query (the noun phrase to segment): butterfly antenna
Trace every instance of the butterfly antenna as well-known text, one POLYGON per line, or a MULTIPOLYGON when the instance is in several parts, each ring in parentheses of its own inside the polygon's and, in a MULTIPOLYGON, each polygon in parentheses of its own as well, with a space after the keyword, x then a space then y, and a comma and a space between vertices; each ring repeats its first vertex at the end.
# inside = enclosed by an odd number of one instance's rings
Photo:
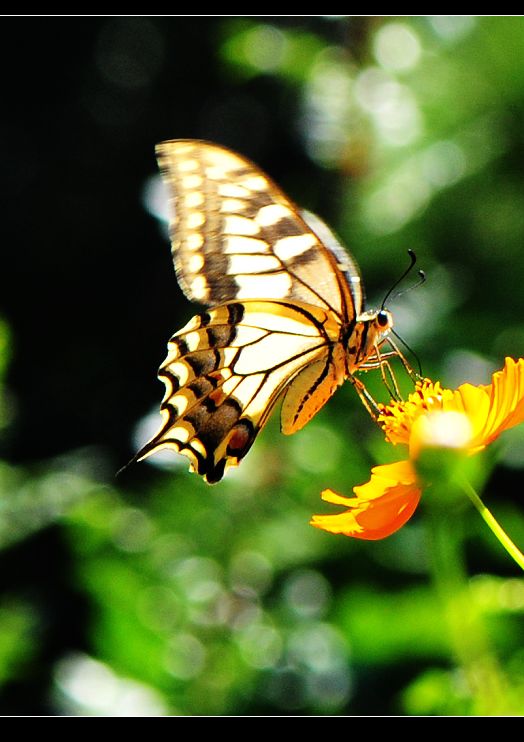
MULTIPOLYGON (((410 258, 410 264, 392 286, 387 293, 381 305, 381 309, 384 310, 386 303, 396 288, 407 276, 411 271, 416 263, 417 259, 416 255, 412 249, 408 249, 408 254, 410 258)), ((413 285, 396 294, 395 299, 408 291, 419 286, 425 282, 426 278, 424 271, 418 270, 419 280, 413 285)))

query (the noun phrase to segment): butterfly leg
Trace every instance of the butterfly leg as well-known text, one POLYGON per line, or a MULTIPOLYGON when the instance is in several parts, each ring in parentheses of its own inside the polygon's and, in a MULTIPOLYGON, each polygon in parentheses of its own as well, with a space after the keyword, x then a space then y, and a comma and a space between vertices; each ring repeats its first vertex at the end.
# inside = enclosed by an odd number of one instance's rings
POLYGON ((413 382, 415 382, 421 378, 419 373, 416 372, 411 366, 394 341, 389 337, 388 337, 386 341, 390 346, 392 350, 382 356, 389 357, 395 356, 398 357, 402 364, 406 372, 413 382))
POLYGON ((353 375, 349 375, 349 380, 353 385, 363 404, 375 422, 381 412, 379 405, 368 391, 362 381, 353 375))
POLYGON ((420 379, 420 375, 414 371, 405 357, 394 342, 388 337, 386 341, 391 346, 392 350, 382 353, 378 345, 375 348, 373 355, 369 356, 366 362, 360 366, 360 371, 367 371, 375 369, 380 369, 383 382, 393 399, 401 400, 402 398, 393 368, 389 362, 389 359, 398 358, 402 364, 406 372, 412 381, 415 382, 420 379))
POLYGON ((397 356, 396 352, 392 351, 382 354, 377 346, 375 353, 360 367, 359 371, 366 371, 380 369, 382 380, 392 399, 400 400, 402 398, 400 392, 397 380, 388 358, 392 358, 397 356))
POLYGON ((402 399, 396 378, 393 371, 392 367, 387 359, 381 358, 380 369, 383 382, 391 397, 396 400, 400 400, 402 399))

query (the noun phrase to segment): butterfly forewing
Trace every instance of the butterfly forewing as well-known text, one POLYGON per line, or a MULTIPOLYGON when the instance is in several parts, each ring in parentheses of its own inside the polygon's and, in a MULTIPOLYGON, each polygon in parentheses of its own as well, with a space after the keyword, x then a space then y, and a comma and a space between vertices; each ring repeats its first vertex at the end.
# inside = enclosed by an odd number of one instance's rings
POLYGON ((330 309, 340 316, 355 316, 361 309, 360 286, 350 286, 340 272, 349 269, 358 277, 354 264, 338 244, 338 255, 324 246, 314 230, 299 212, 297 208, 271 180, 251 162, 231 151, 210 143, 191 140, 174 140, 157 145, 159 166, 169 189, 172 211, 170 228, 174 260, 180 285, 190 299, 213 306, 232 300, 255 299, 288 299, 330 309))

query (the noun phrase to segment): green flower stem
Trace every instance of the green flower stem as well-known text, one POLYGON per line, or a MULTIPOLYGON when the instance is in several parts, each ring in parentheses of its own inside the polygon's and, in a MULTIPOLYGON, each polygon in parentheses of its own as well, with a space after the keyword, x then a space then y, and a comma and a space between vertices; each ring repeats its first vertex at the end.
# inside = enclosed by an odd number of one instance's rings
MULTIPOLYGON (((466 682, 469 692, 469 701, 466 713, 474 715, 505 715, 515 713, 512 703, 507 680, 492 650, 480 611, 471 593, 463 553, 462 508, 457 500, 454 507, 448 500, 447 507, 442 506, 437 497, 427 498, 431 531, 431 563, 434 583, 443 608, 443 629, 447 634, 452 652, 466 682)), ((464 713, 464 709, 457 709, 459 713, 464 713)))
POLYGON ((493 533, 502 545, 518 565, 524 570, 524 556, 518 548, 509 537, 489 510, 484 504, 471 484, 466 480, 461 480, 460 485, 493 533))

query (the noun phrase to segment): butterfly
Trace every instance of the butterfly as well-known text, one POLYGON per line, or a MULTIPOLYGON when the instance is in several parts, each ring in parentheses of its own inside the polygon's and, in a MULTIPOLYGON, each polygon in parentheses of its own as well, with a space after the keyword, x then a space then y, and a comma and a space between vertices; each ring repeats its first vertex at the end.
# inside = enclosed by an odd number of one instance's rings
POLYGON ((200 140, 170 140, 156 146, 159 168, 170 195, 170 236, 177 279, 187 298, 208 307, 169 339, 167 357, 157 372, 166 389, 161 405, 162 427, 134 458, 139 461, 163 449, 171 449, 189 458, 190 468, 211 484, 221 480, 227 467, 240 464, 278 403, 281 399, 281 430, 285 435, 298 431, 311 419, 346 379, 352 382, 368 410, 376 416, 377 406, 355 373, 385 366, 388 357, 400 354, 390 337, 393 321, 389 310, 365 311, 363 286, 357 265, 318 216, 300 210, 267 175, 248 159, 220 145, 200 140), (382 354, 381 347, 388 340, 391 350, 382 354))

